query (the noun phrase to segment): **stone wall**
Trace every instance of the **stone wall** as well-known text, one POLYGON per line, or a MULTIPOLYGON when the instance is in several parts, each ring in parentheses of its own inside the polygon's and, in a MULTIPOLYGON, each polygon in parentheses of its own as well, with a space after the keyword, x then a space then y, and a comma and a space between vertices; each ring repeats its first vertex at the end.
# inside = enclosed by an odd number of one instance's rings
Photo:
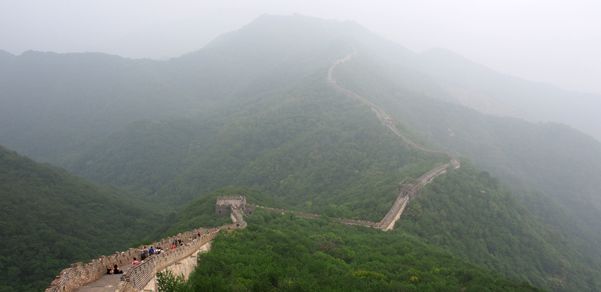
MULTIPOLYGON (((400 186, 399 193, 392 207, 382 219, 381 221, 377 223, 376 227, 385 231, 393 229, 396 222, 399 219, 407 205, 409 200, 414 198, 425 185, 429 183, 435 178, 447 172, 448 169, 451 164, 447 163, 436 167, 421 176, 413 182, 403 184, 400 186)), ((453 168, 458 168, 458 165, 452 164, 453 168)))
MULTIPOLYGON (((210 229, 196 229, 165 238, 150 245, 164 248, 160 254, 151 256, 137 266, 133 267, 122 276, 118 291, 138 291, 144 288, 149 281, 154 278, 155 274, 170 265, 196 252, 204 245, 213 240, 219 231, 245 228, 247 224, 243 217, 246 207, 246 199, 243 195, 219 198, 216 205, 228 206, 233 223, 210 229), (174 249, 170 249, 171 244, 178 239, 184 244, 174 249)), ((87 263, 76 263, 60 272, 60 273, 46 290, 47 292, 72 291, 94 281, 98 280, 106 274, 106 269, 116 264, 121 267, 125 266, 131 262, 134 257, 139 258, 144 246, 136 248, 131 248, 123 252, 118 252, 110 256, 102 256, 87 263)))
MULTIPOLYGON (((46 290, 47 292, 72 291, 89 283, 96 281, 106 274, 106 269, 116 264, 120 267, 130 264, 134 257, 139 258, 142 250, 143 246, 135 248, 131 248, 125 251, 116 253, 108 256, 102 256, 87 263, 78 263, 72 264, 70 268, 63 269, 46 290)), ((206 233, 206 229, 196 229, 170 237, 165 238, 150 245, 157 247, 159 246, 167 250, 173 241, 179 239, 183 242, 188 242, 192 240, 200 234, 206 233)))
POLYGON ((47 292, 71 291, 86 284, 94 281, 106 274, 107 267, 112 267, 115 263, 119 266, 123 266, 131 262, 133 257, 138 257, 140 252, 136 247, 123 252, 118 252, 109 256, 102 256, 87 263, 78 262, 63 270, 60 273, 46 290, 47 292))
MULTIPOLYGON (((285 209, 268 207, 257 205, 248 204, 248 206, 252 206, 254 208, 260 208, 268 211, 275 212, 282 214, 292 214, 298 217, 308 219, 317 219, 322 217, 318 214, 289 210, 285 209)), ((377 224, 378 223, 370 221, 364 220, 353 219, 339 218, 333 218, 333 220, 339 223, 347 225, 362 226, 367 227, 376 228, 377 224)))
MULTIPOLYGON (((386 231, 393 229, 396 222, 400 217, 411 199, 415 197, 423 187, 437 177, 447 172, 449 167, 457 168, 461 167, 459 161, 453 159, 450 163, 439 165, 424 174, 415 180, 406 180, 400 185, 398 194, 393 204, 384 217, 378 222, 363 220, 340 218, 331 218, 336 222, 347 225, 360 226, 379 229, 386 231)), ((260 208, 265 210, 282 214, 292 214, 301 218, 310 219, 316 219, 322 217, 317 214, 289 210, 278 208, 274 208, 250 204, 245 205, 253 208, 260 208)))
POLYGON ((234 196, 222 196, 217 198, 215 206, 215 210, 217 215, 229 215, 231 209, 235 209, 246 210, 246 197, 242 195, 238 195, 234 196))
POLYGON ((174 249, 166 250, 160 254, 149 257, 146 261, 135 267, 133 267, 126 273, 122 277, 118 290, 121 291, 140 291, 148 284, 150 280, 154 278, 157 272, 161 271, 175 262, 179 261, 197 252, 201 247, 214 239, 214 238, 220 230, 219 228, 213 228, 207 233, 201 234, 201 236, 195 238, 174 249))
MULTIPOLYGON (((198 258, 201 253, 204 253, 209 251, 211 247, 211 242, 209 242, 199 248, 200 249, 189 256, 174 262, 163 270, 158 272, 170 271, 174 275, 179 276, 183 276, 185 281, 188 279, 190 274, 194 271, 198 264, 198 258)), ((157 280, 156 274, 147 284, 142 290, 146 292, 158 291, 157 280)))

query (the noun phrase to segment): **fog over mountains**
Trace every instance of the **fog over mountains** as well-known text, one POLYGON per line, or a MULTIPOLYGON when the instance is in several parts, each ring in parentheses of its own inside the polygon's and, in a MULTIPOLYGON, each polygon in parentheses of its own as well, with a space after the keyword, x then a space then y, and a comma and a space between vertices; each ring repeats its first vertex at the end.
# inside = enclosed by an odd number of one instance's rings
POLYGON ((598 110, 601 106, 601 96, 564 90, 547 84, 532 82, 496 72, 489 68, 470 61, 463 57, 443 49, 428 50, 421 54, 423 69, 452 95, 452 101, 471 107, 482 112, 495 115, 515 117, 535 122, 554 122, 568 125, 601 140, 601 122, 598 117, 598 110))
MULTIPOLYGON (((22 172, 55 178, 50 192, 40 192, 39 197, 57 196, 56 203, 94 193, 108 205, 123 204, 114 214, 99 207, 93 215, 137 222, 119 228, 123 233, 138 225, 146 229, 150 220, 160 221, 152 235, 181 226, 211 224, 215 222, 209 215, 216 192, 228 187, 247 192, 256 203, 340 217, 373 220, 380 219, 393 202, 400 178, 411 180, 448 157, 416 150, 389 133, 368 107, 329 87, 325 76, 335 61, 354 52, 354 57, 336 70, 336 82, 385 109, 405 135, 420 143, 462 159, 463 166, 429 185, 421 196, 412 203, 390 238, 373 236, 395 248, 416 241, 423 252, 444 252, 457 269, 468 269, 466 263, 479 269, 477 280, 497 277, 553 291, 593 291, 601 289, 601 249, 597 243, 601 241, 601 125, 599 115, 601 97, 568 91, 502 74, 443 49, 417 53, 377 35, 354 22, 342 22, 297 15, 289 16, 264 15, 238 30, 222 35, 197 51, 164 61, 125 58, 99 53, 58 53, 29 51, 17 56, 0 51, 0 145, 39 161, 59 166, 71 173, 38 164, 0 147, 0 177, 7 187, 22 172), (135 221, 121 213, 149 211, 135 221), (64 184, 69 192, 59 192, 64 184), (107 186, 98 190, 94 184, 107 186)), ((336 238, 332 250, 309 252, 313 242, 301 249, 309 257, 333 257, 340 269, 360 269, 340 275, 370 275, 380 288, 406 287, 389 263, 379 271, 376 264, 365 263, 336 238)), ((279 244, 288 244, 279 230, 287 225, 267 215, 248 221, 261 227, 244 231, 280 238, 279 244)), ((58 264, 92 255, 88 248, 78 254, 63 255, 46 251, 43 256, 57 261, 35 279, 43 282, 58 264)), ((349 249, 363 244, 372 253, 380 252, 354 228, 347 239, 349 249)), ((11 195, 17 186, 0 190, 3 198, 11 198, 11 208, 27 209, 28 205, 11 195)), ((293 222, 289 223, 313 241, 315 224, 293 222)), ((54 239, 70 234, 61 228, 48 228, 54 239)), ((246 252, 253 249, 231 238, 231 247, 246 252)), ((467 277, 455 272, 458 287, 469 287, 467 277)), ((422 288, 444 286, 443 277, 432 276, 432 286, 422 288)), ((134 241, 129 238, 115 239, 115 247, 121 247, 134 241)), ((16 259, 4 255, 1 267, 13 265, 16 259)), ((6 226, 19 226, 20 221, 5 217, 6 226)), ((0 230, 13 238, 19 227, 0 230)), ((322 227, 332 234, 345 234, 336 227, 322 227)), ((24 268, 10 271, 16 277, 27 272, 24 268)), ((223 272, 224 284, 233 275, 223 272)), ((216 257, 228 254, 217 249, 216 257)), ((263 259, 268 255, 252 254, 263 259)))

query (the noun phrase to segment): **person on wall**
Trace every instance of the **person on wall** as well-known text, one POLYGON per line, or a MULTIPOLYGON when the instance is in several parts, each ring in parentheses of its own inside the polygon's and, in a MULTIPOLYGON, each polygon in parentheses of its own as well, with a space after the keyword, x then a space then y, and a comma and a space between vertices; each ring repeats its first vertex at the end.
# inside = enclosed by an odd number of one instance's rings
POLYGON ((119 269, 117 264, 115 264, 112 270, 112 274, 123 274, 123 271, 119 269))

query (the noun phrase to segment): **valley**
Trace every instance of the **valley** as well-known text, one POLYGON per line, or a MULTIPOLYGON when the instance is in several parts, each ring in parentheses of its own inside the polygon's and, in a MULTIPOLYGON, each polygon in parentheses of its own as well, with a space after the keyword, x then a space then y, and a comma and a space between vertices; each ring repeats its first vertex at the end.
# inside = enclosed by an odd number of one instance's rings
MULTIPOLYGON (((7 247, 0 252, 0 291, 72 291, 77 288, 133 291, 170 284, 170 291, 313 291, 318 290, 405 291, 444 290, 487 291, 596 291, 601 289, 600 206, 601 143, 577 130, 557 123, 537 123, 482 113, 456 100, 457 86, 484 92, 507 81, 496 74, 487 74, 483 87, 461 83, 461 73, 475 80, 473 71, 464 72, 451 55, 419 54, 383 38, 356 23, 300 16, 265 15, 193 52, 168 60, 132 59, 98 53, 64 53, 33 52, 0 55, 0 209, 0 234, 7 247), (185 239, 183 246, 152 257, 137 267, 127 268, 142 246, 167 245, 175 238, 185 239), (159 273, 185 260, 185 278, 159 273), (124 276, 105 276, 107 264, 125 268, 124 276), (223 203, 240 193, 248 210, 223 203)), ((525 80, 524 88, 536 88, 525 80)), ((500 98, 499 90, 489 96, 500 98)))

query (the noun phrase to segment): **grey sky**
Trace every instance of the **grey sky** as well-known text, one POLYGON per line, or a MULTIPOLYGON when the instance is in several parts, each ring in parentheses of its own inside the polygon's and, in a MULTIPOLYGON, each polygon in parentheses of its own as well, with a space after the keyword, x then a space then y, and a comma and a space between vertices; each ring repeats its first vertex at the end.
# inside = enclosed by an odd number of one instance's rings
POLYGON ((405 46, 418 51, 433 47, 447 48, 500 71, 534 80, 551 83, 570 89, 601 93, 601 0, 452 0, 411 0, 391 1, 377 0, 363 1, 343 0, 321 1, 271 0, 243 1, 224 0, 216 1, 94 0, 1 0, 0 5, 0 48, 17 54, 28 49, 61 52, 98 51, 133 57, 167 58, 198 49, 220 33, 235 29, 251 21, 261 14, 288 14, 297 13, 325 18, 356 21, 376 32, 405 46))

